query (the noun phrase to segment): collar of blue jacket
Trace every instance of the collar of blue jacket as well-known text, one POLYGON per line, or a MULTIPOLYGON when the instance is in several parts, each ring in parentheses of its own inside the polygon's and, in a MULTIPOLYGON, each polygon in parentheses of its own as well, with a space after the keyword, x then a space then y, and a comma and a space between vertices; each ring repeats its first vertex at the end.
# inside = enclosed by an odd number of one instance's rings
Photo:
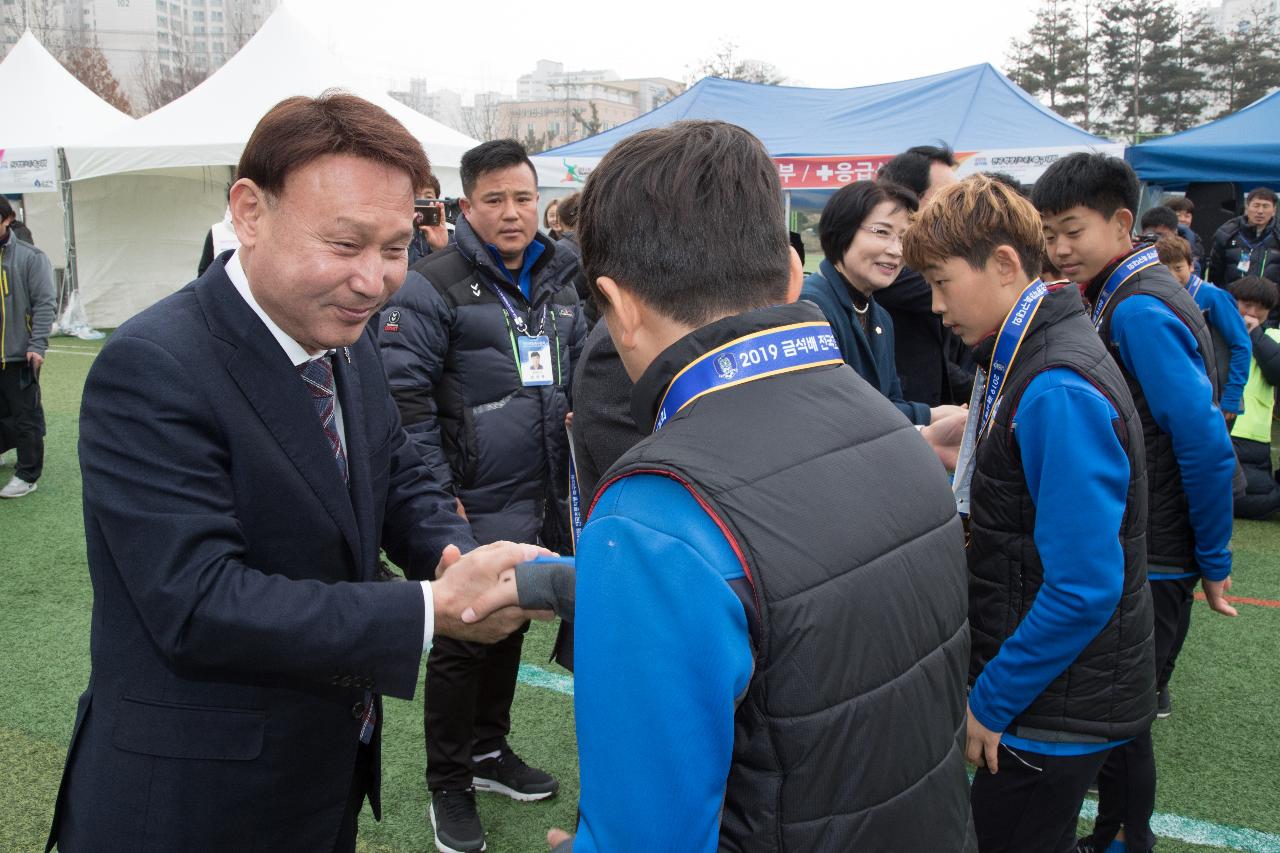
POLYGON ((486 243, 485 246, 493 257, 498 268, 504 272, 509 280, 519 288, 528 301, 531 297, 532 269, 535 264, 546 248, 542 242, 535 240, 525 249, 521 268, 517 277, 512 275, 512 270, 507 267, 498 249, 494 244, 486 243))

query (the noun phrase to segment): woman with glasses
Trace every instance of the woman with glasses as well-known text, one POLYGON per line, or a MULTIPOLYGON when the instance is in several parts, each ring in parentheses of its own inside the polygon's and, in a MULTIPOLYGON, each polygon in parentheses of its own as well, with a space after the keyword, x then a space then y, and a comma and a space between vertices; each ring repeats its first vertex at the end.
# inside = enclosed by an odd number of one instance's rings
POLYGON ((931 408, 926 404, 904 400, 896 367, 893 328, 889 313, 875 302, 874 293, 892 284, 903 266, 901 240, 919 203, 915 194, 898 184, 861 181, 848 184, 833 195, 822 212, 818 230, 824 257, 819 271, 806 277, 800 298, 816 303, 831 324, 844 361, 903 412, 913 424, 926 425, 948 414, 962 411, 954 405, 931 408))

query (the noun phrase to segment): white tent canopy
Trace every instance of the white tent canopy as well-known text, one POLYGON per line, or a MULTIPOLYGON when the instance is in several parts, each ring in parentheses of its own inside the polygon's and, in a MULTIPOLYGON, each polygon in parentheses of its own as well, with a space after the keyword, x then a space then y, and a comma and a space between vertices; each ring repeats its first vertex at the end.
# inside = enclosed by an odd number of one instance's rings
POLYGON ((271 106, 294 95, 315 96, 330 88, 341 88, 379 105, 401 121, 424 146, 442 183, 456 175, 462 153, 479 142, 401 104, 376 85, 346 68, 341 60, 307 31, 285 5, 280 7, 254 36, 236 55, 198 86, 180 98, 135 122, 133 126, 88 145, 69 148, 67 153, 73 180, 152 169, 191 166, 235 165, 255 125, 271 106))
POLYGON ((380 87, 346 69, 338 57, 317 41, 283 5, 236 55, 192 91, 120 131, 93 142, 65 149, 75 193, 80 293, 89 322, 111 328, 193 279, 209 225, 223 218, 227 188, 242 151, 259 119, 276 103, 295 95, 317 96, 329 88, 341 88, 384 107, 423 143, 446 195, 460 194, 459 164, 462 152, 479 143, 393 100, 380 87), (80 203, 91 199, 102 215, 81 217, 80 203))
POLYGON ((27 30, 0 64, 0 92, 4 92, 6 118, 0 126, 0 192, 23 195, 24 219, 56 267, 61 268, 66 264, 62 199, 59 193, 57 148, 87 142, 115 133, 134 123, 133 118, 109 105, 74 77, 27 30))

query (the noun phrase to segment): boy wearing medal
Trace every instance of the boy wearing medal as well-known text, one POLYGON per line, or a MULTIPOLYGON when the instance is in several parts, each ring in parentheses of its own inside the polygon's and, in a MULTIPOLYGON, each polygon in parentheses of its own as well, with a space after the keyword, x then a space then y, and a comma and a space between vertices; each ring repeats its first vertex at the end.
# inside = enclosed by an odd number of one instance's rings
MULTIPOLYGON (((1199 580, 1211 609, 1230 616, 1236 613, 1224 596, 1230 585, 1234 457, 1223 416, 1215 401, 1214 349, 1205 319, 1190 294, 1176 282, 1151 245, 1132 245, 1130 235, 1140 194, 1136 175, 1122 159, 1079 152, 1056 161, 1035 184, 1032 199, 1041 214, 1051 262, 1083 289, 1092 322, 1124 376, 1141 420, 1146 453, 1148 498, 1147 559, 1155 622, 1154 639, 1157 674, 1169 667, 1176 654, 1182 616, 1199 580)), ((1093 836, 1081 842, 1081 850, 1106 851, 1122 826, 1127 849, 1144 853, 1155 844, 1149 825, 1155 797, 1155 763, 1149 731, 1112 751, 1099 776, 1100 810, 1093 836)))
POLYGON ((933 291, 933 309, 974 351, 979 369, 956 481, 957 495, 968 495, 970 541, 967 546, 971 648, 966 755, 978 768, 970 794, 980 851, 1073 851, 1078 815, 1086 791, 1111 749, 1146 731, 1155 712, 1151 606, 1145 571, 1145 469, 1141 425, 1123 377, 1093 331, 1074 285, 1046 285, 1037 278, 1045 249, 1040 220, 1032 204, 1019 193, 981 174, 940 191, 907 232, 903 249, 908 266, 921 271, 933 291))
POLYGON ((572 843, 574 853, 652 851, 968 850, 971 836, 963 753, 966 585, 961 526, 945 476, 920 436, 889 401, 845 366, 831 328, 815 305, 795 301, 803 280, 798 258, 789 250, 777 172, 763 145, 739 126, 700 120, 638 132, 610 150, 583 191, 579 231, 587 276, 624 366, 635 383, 631 414, 647 435, 604 474, 577 549, 575 703, 582 787, 577 841, 553 831, 553 845, 572 843))

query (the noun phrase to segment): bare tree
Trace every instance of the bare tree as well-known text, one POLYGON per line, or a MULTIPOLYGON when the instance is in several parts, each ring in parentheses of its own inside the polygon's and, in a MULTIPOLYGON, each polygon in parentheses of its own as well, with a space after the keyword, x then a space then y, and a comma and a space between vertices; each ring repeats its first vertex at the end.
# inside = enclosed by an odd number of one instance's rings
POLYGON ((722 40, 712 56, 702 60, 692 66, 689 82, 692 83, 704 77, 714 77, 770 85, 780 85, 788 79, 773 64, 760 60, 740 58, 737 53, 738 45, 731 41, 722 40))
POLYGON ((5 29, 16 37, 20 36, 29 29, 45 48, 55 56, 59 56, 63 51, 66 39, 64 37, 64 4, 51 0, 17 0, 17 2, 6 2, 0 5, 0 11, 5 29))
POLYGON ((492 100, 477 98, 473 106, 462 108, 462 119, 463 129, 466 134, 482 141, 488 141, 502 137, 501 128, 501 113, 500 104, 492 100))
POLYGON ((167 63, 161 62, 159 51, 144 53, 139 61, 139 81, 148 112, 156 110, 182 96, 205 80, 209 73, 207 69, 196 68, 192 53, 182 49, 178 49, 169 54, 172 61, 167 63))

